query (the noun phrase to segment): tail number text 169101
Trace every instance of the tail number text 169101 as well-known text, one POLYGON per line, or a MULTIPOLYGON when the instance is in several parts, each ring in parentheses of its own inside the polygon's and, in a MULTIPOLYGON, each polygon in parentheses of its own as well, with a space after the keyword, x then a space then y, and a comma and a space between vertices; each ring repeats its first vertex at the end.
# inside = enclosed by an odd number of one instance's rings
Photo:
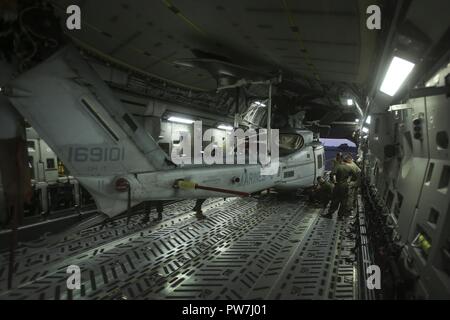
POLYGON ((125 153, 124 148, 114 147, 70 147, 68 151, 68 158, 69 162, 110 162, 123 161, 125 153))

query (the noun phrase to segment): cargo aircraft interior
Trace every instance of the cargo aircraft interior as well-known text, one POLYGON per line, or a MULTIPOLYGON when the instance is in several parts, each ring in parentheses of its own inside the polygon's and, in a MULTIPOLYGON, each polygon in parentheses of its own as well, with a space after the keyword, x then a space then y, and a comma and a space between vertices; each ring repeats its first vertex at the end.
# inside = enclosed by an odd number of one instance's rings
POLYGON ((0 2, 0 300, 343 300, 450 300, 450 0, 249 0, 235 1, 205 0, 4 0, 0 2))

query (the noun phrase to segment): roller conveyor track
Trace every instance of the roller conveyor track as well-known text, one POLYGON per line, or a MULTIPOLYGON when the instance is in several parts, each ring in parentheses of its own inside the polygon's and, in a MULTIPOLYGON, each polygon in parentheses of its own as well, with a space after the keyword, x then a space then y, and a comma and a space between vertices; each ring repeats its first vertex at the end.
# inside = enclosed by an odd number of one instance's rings
POLYGON ((1 299, 335 299, 352 299, 356 297, 356 269, 354 256, 351 250, 354 246, 354 241, 346 236, 347 223, 318 217, 321 209, 312 207, 299 200, 291 201, 279 200, 273 195, 259 199, 211 199, 202 206, 208 219, 198 222, 189 210, 193 207, 194 201, 183 201, 168 205, 165 209, 165 218, 162 222, 144 225, 139 223, 141 216, 134 216, 127 227, 124 221, 118 220, 104 228, 96 227, 88 229, 81 234, 66 239, 58 245, 39 252, 32 252, 28 249, 20 249, 16 260, 15 289, 5 292, 7 273, 7 255, 2 256, 0 273, 1 299), (78 265, 82 271, 82 285, 80 290, 68 290, 66 286, 68 265, 78 265))

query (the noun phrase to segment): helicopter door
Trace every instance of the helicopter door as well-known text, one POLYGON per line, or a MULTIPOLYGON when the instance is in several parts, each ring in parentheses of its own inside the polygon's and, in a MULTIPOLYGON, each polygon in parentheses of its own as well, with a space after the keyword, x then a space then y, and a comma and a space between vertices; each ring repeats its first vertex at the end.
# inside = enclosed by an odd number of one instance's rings
POLYGON ((324 149, 323 147, 319 147, 317 148, 313 148, 314 160, 315 167, 314 172, 314 184, 318 183, 317 182, 317 177, 319 176, 323 176, 324 172, 324 149))

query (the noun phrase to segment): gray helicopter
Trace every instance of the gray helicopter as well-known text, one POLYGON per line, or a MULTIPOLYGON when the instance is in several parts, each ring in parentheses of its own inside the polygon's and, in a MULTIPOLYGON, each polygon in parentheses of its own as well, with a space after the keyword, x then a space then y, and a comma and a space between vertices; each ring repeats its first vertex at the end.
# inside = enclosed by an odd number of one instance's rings
MULTIPOLYGON (((90 223, 102 221, 122 213, 131 207, 145 201, 245 196, 270 188, 282 191, 289 191, 313 186, 317 177, 324 174, 324 148, 314 137, 312 131, 292 128, 278 130, 278 142, 270 148, 277 148, 278 160, 269 159, 269 164, 254 163, 226 164, 177 165, 160 147, 157 142, 133 117, 115 97, 110 89, 87 63, 76 49, 68 46, 32 69, 20 75, 5 87, 4 92, 16 108, 55 152, 72 174, 93 196, 100 214, 90 223), (264 174, 263 169, 271 166, 270 174, 264 174)), ((273 134, 271 126, 270 93, 269 89, 267 135, 273 134)), ((240 120, 251 119, 250 113, 255 115, 255 111, 249 110, 240 120)), ((259 80, 268 84, 271 90, 272 82, 259 80)), ((269 154, 273 156, 275 150, 269 150, 269 154)))

